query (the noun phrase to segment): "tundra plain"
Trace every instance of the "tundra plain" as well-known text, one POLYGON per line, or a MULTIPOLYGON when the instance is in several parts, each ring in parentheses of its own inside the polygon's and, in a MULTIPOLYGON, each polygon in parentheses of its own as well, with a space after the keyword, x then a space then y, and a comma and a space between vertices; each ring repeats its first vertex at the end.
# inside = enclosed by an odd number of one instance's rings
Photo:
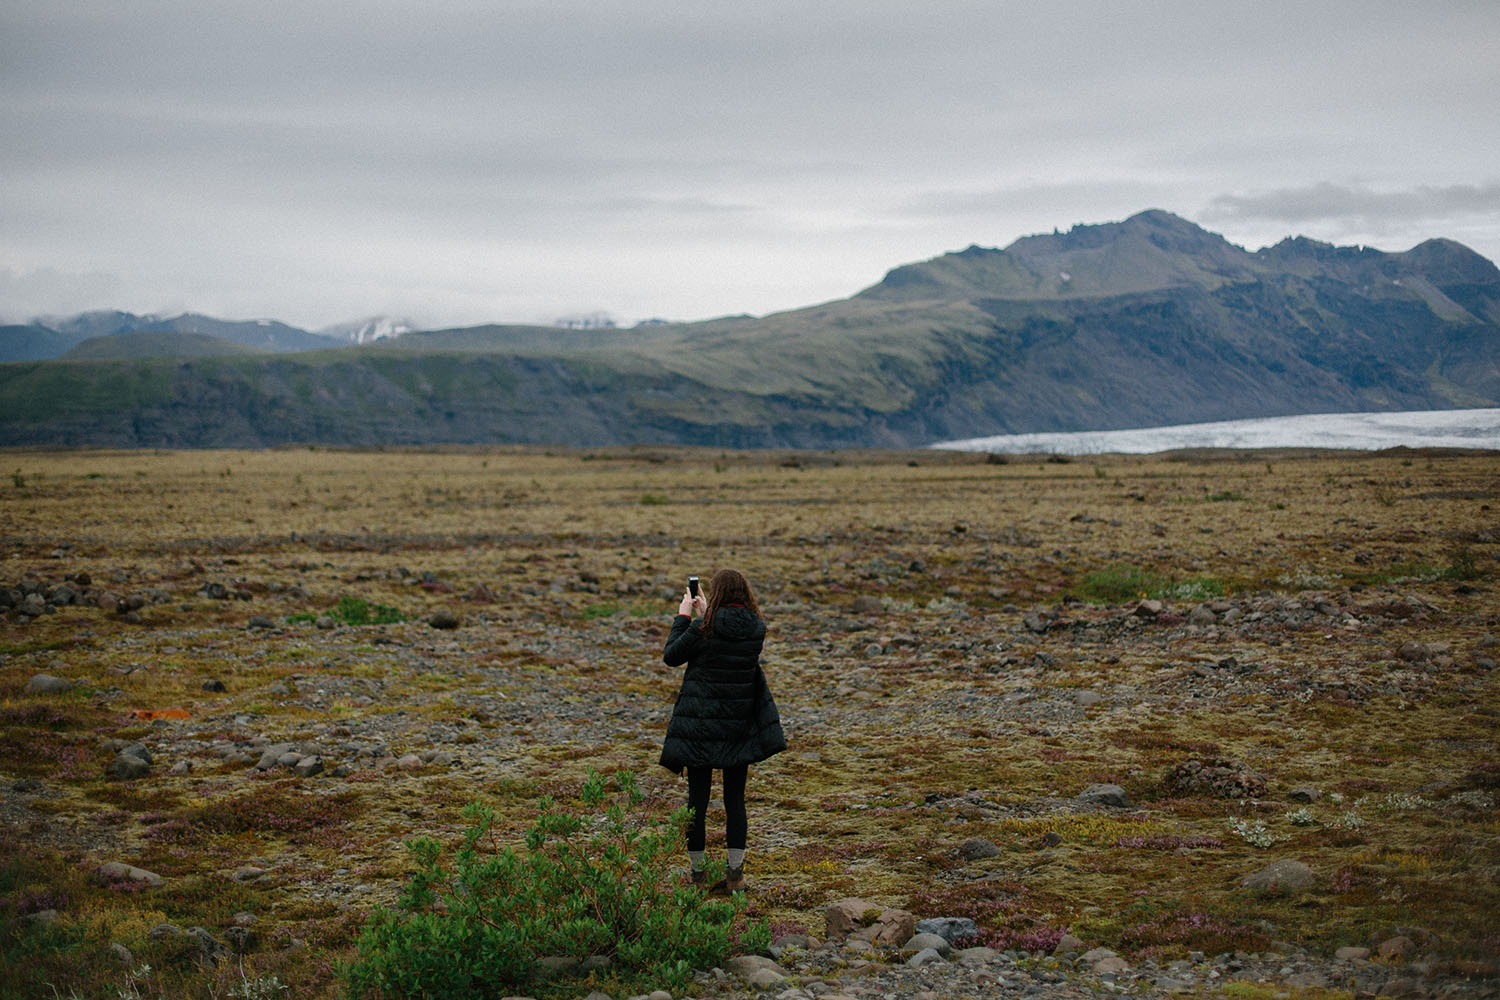
MULTIPOLYGON (((338 995, 337 975, 371 906, 394 903, 411 871, 407 838, 459 839, 468 802, 490 804, 518 843, 544 794, 569 802, 589 769, 636 771, 662 811, 685 795, 685 783, 655 764, 678 676, 659 656, 686 575, 737 566, 753 580, 769 629, 764 665, 781 710, 790 748, 751 772, 750 914, 821 936, 826 903, 854 895, 928 916, 971 916, 994 948, 1049 952, 1064 930, 1137 963, 1294 946, 1319 955, 1402 937, 1433 982, 1495 976, 1500 968, 1499 653, 1500 462, 1493 455, 1419 451, 1200 453, 1059 459, 932 452, 741 452, 686 448, 370 450, 288 448, 268 451, 7 451, 0 489, 0 631, 0 910, 4 996, 113 996, 127 982, 142 995, 218 996, 273 976, 300 997, 338 995), (1306 863, 1315 881, 1304 889, 1252 890, 1243 880, 1281 859, 1306 863), (152 758, 143 777, 108 776, 121 748, 139 742, 152 758), (154 872, 160 885, 99 872, 110 861, 154 872), (1077 798, 1098 785, 1119 786, 1112 805, 1077 798), (225 954, 198 938, 160 929, 202 927, 225 954), (67 690, 38 691, 37 675, 60 678, 67 690)), ((722 855, 722 810, 710 815, 710 851, 722 855)))

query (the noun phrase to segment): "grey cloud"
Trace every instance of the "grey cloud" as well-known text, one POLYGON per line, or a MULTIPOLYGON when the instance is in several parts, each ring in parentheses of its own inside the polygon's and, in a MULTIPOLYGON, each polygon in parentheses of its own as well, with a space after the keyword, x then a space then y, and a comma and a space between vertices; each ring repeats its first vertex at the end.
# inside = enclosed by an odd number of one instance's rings
POLYGON ((1440 221, 1474 215, 1500 214, 1500 183, 1418 186, 1389 191, 1374 190, 1366 186, 1342 185, 1326 181, 1295 188, 1285 188, 1251 194, 1221 194, 1211 200, 1204 217, 1217 221, 1247 221, 1262 220, 1292 224, 1331 222, 1374 228, 1392 225, 1440 221))

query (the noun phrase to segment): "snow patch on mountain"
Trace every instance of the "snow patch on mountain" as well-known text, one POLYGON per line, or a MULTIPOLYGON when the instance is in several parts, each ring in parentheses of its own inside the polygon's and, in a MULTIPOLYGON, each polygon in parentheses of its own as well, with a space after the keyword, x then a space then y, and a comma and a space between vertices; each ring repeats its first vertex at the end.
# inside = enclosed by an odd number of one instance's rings
POLYGON ((408 319, 385 316, 374 316, 329 326, 319 331, 323 335, 333 337, 356 344, 365 344, 379 340, 397 337, 417 329, 416 325, 408 319))

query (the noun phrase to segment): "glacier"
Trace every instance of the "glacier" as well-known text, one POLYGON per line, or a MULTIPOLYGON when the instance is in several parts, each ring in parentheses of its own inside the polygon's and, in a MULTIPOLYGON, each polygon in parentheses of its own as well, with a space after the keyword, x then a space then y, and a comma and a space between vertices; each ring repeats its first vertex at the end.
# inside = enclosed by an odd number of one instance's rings
POLYGON ((1105 431, 1014 434, 934 443, 929 448, 1011 454, 1144 454, 1188 448, 1262 449, 1267 448, 1308 448, 1350 450, 1377 450, 1401 446, 1500 449, 1500 408, 1316 414, 1105 431))

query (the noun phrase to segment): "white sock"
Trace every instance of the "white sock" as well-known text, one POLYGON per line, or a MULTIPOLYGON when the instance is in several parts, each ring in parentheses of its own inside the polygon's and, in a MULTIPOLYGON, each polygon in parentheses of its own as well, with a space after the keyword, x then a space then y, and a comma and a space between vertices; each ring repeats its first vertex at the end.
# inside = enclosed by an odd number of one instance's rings
POLYGON ((696 872, 703 870, 705 863, 706 851, 693 851, 689 850, 688 854, 692 870, 696 872))
POLYGON ((727 852, 727 864, 730 869, 741 868, 743 865, 745 853, 745 849, 741 848, 729 848, 727 852))

